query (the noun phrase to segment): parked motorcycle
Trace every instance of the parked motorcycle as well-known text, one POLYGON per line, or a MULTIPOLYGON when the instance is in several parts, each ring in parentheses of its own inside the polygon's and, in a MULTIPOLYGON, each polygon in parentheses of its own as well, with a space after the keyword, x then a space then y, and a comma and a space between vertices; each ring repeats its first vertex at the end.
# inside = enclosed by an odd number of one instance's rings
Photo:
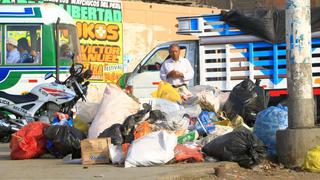
MULTIPOLYGON (((71 115, 73 114, 72 109, 79 99, 86 101, 86 98, 89 81, 87 81, 92 75, 90 70, 83 71, 83 64, 73 64, 70 69, 70 75, 64 82, 60 82, 57 78, 55 82, 39 84, 32 89, 28 94, 22 95, 16 95, 8 94, 0 90, 0 141, 9 141, 10 135, 22 127, 31 122, 36 121, 52 122, 54 117, 54 112, 60 112, 71 115)), ((45 79, 54 78, 53 73, 51 72, 45 75, 45 79)))

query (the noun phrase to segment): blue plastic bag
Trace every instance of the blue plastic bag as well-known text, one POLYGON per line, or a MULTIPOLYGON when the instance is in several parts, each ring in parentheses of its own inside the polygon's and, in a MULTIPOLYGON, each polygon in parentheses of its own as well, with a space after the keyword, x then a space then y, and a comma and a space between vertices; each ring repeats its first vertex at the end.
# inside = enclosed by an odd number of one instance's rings
POLYGON ((215 130, 215 126, 212 122, 213 120, 214 122, 217 118, 215 113, 214 112, 202 111, 199 116, 198 120, 196 124, 196 128, 199 134, 201 135, 210 134, 215 130))
POLYGON ((73 127, 74 123, 73 125, 73 119, 72 118, 66 119, 62 119, 61 121, 58 117, 54 117, 52 124, 53 125, 58 125, 69 126, 73 127))
POLYGON ((254 127, 253 133, 267 146, 267 151, 269 155, 276 155, 276 131, 279 130, 286 129, 288 126, 288 110, 287 106, 283 106, 280 104, 276 106, 272 106, 258 113, 254 127))

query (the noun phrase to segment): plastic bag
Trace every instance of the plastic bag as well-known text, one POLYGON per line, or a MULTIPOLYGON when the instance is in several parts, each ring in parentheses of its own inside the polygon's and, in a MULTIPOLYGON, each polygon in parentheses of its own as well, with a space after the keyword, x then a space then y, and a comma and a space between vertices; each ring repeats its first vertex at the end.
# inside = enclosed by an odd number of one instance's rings
POLYGON ((159 132, 154 132, 147 135, 134 141, 130 146, 125 162, 125 168, 131 167, 148 166, 164 164, 168 162, 174 158, 174 149, 177 144, 177 139, 176 135, 167 133, 166 131, 157 131, 159 132))
POLYGON ((187 142, 191 142, 196 140, 197 138, 198 140, 199 135, 197 131, 192 131, 188 133, 178 137, 178 142, 179 144, 183 144, 187 142))
POLYGON ((74 127, 78 129, 82 132, 86 134, 88 133, 89 125, 81 120, 78 116, 74 119, 74 127))
POLYGON ((87 123, 91 123, 93 120, 97 112, 99 107, 99 103, 91 103, 87 102, 79 101, 76 105, 77 110, 76 117, 80 119, 84 122, 87 123))
POLYGON ((100 134, 98 137, 99 138, 111 137, 111 143, 115 145, 120 145, 124 142, 122 134, 123 130, 123 126, 120 124, 115 124, 105 130, 101 133, 100 134))
POLYGON ((253 166, 259 164, 265 156, 266 148, 261 140, 260 140, 254 135, 250 132, 246 130, 241 131, 234 131, 219 137, 218 137, 203 147, 202 150, 206 155, 215 157, 223 161, 232 161, 237 162, 240 166, 248 168, 253 166))
POLYGON ((174 102, 182 103, 182 101, 181 97, 179 93, 176 89, 172 87, 172 85, 164 81, 161 81, 159 85, 157 90, 151 93, 152 97, 156 98, 160 98, 168 100, 174 102))
POLYGON ((103 98, 100 105, 97 113, 89 129, 88 137, 91 138, 96 138, 103 131, 109 127, 114 124, 122 124, 127 117, 131 115, 136 113, 139 109, 139 104, 136 102, 125 93, 118 87, 115 85, 111 84, 107 84, 104 94, 103 98))
POLYGON ((46 151, 46 139, 43 133, 43 129, 50 126, 49 124, 40 121, 38 122, 32 122, 23 127, 18 131, 16 133, 12 134, 12 138, 10 142, 10 147, 11 151, 10 155, 11 159, 16 160, 36 158, 45 153, 46 151))
MULTIPOLYGON (((286 13, 284 9, 280 9, 272 8, 274 9, 261 8, 256 9, 242 11, 236 10, 232 10, 222 13, 222 20, 227 22, 229 25, 234 26, 239 29, 243 32, 263 38, 265 40, 274 44, 279 43, 286 43, 286 30, 285 26, 286 20, 286 13)), ((320 16, 319 12, 320 8, 316 7, 317 8, 311 8, 311 31, 315 32, 319 31, 319 22, 320 16)))
POLYGON ((54 116, 53 120, 52 125, 65 125, 72 126, 74 125, 73 120, 68 114, 65 114, 60 112, 56 112, 55 114, 54 112, 54 116))
POLYGON ((122 147, 121 145, 117 145, 109 144, 108 147, 109 147, 109 151, 110 159, 112 162, 112 164, 120 164, 124 163, 125 157, 123 157, 122 147))
POLYGON ((44 134, 48 141, 47 143, 47 147, 48 151, 56 157, 58 158, 62 158, 68 154, 72 154, 72 157, 76 158, 80 158, 81 156, 81 150, 80 141, 86 138, 85 134, 79 130, 75 128, 68 126, 64 126, 54 125, 56 126, 51 126, 47 128, 44 130, 44 134))
POLYGON ((152 110, 159 110, 166 113, 178 111, 184 108, 182 107, 178 104, 168 100, 155 98, 146 98, 144 99, 140 99, 140 103, 148 103, 152 105, 152 110))
POLYGON ((159 119, 155 121, 150 121, 151 124, 153 122, 155 129, 164 129, 166 130, 179 132, 180 135, 184 134, 187 129, 188 131, 189 124, 190 122, 189 117, 198 117, 201 111, 201 109, 199 105, 195 105, 197 106, 191 106, 187 108, 185 108, 181 110, 167 113, 162 113, 164 117, 163 119, 159 119))
POLYGON ((302 166, 303 169, 307 171, 314 172, 320 172, 320 146, 316 146, 316 147, 310 149, 307 153, 305 157, 304 162, 302 166))
MULTIPOLYGON (((253 127, 257 113, 261 111, 267 107, 268 102, 269 98, 264 90, 249 79, 246 79, 242 81, 242 82, 235 86, 230 94, 228 101, 225 103, 224 107, 224 111, 226 112, 229 119, 232 119, 236 117, 236 115, 239 115, 243 117, 246 124, 253 127)), ((257 81, 257 84, 259 84, 259 81, 257 81)))
POLYGON ((137 128, 135 128, 134 134, 134 138, 137 139, 142 137, 152 132, 152 128, 150 124, 151 123, 149 123, 146 121, 142 123, 137 126, 137 128))
POLYGON ((196 149, 192 149, 180 144, 179 144, 175 147, 174 151, 175 155, 175 160, 179 161, 183 161, 187 160, 189 162, 202 162, 204 161, 203 154, 197 150, 196 149))
POLYGON ((214 112, 202 111, 199 116, 198 122, 196 124, 196 128, 199 134, 202 135, 211 134, 215 129, 215 127, 212 121, 218 121, 218 120, 215 113, 214 112))
POLYGON ((216 125, 215 124, 215 129, 212 133, 207 135, 207 136, 196 141, 196 144, 203 147, 204 146, 216 138, 220 136, 224 135, 233 131, 233 128, 228 126, 216 125))
MULTIPOLYGON (((136 114, 131 115, 127 117, 123 123, 123 134, 124 136, 128 136, 129 134, 134 132, 136 124, 147 119, 147 113, 150 112, 151 108, 151 105, 145 103, 144 105, 143 103, 143 109, 138 111, 136 114)), ((132 141, 128 142, 126 143, 132 143, 130 142, 132 141)))
POLYGON ((220 91, 218 88, 206 85, 197 85, 199 86, 192 87, 191 86, 190 91, 199 98, 199 103, 201 107, 203 110, 217 112, 220 108, 220 101, 219 97, 220 91))
POLYGON ((278 106, 273 106, 266 109, 258 113, 253 132, 259 139, 261 139, 268 149, 268 154, 272 155, 276 155, 276 131, 286 129, 288 126, 288 108, 279 104, 278 106))

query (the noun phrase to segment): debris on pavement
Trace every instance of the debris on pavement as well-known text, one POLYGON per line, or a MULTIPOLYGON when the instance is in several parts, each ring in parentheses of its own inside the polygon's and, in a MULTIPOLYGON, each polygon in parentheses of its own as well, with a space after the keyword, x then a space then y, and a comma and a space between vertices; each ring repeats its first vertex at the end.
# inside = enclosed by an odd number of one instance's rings
MULTIPOLYGON (((217 88, 208 86, 194 87, 193 92, 197 100, 187 102, 171 101, 167 99, 153 98, 137 102, 116 86, 112 85, 107 85, 102 102, 96 106, 98 109, 95 114, 78 116, 78 112, 71 116, 56 112, 54 122, 44 129, 46 150, 57 158, 63 158, 64 163, 102 164, 111 163, 116 166, 128 167, 152 166, 178 162, 191 163, 229 161, 238 163, 241 167, 267 170, 274 167, 270 165, 262 165, 266 157, 266 153, 277 155, 274 150, 275 138, 275 131, 284 128, 287 122, 287 107, 280 105, 273 107, 266 108, 265 104, 267 100, 258 85, 249 80, 243 80, 230 94, 222 92, 217 88), (85 117, 89 119, 81 119, 85 117)), ((222 177, 225 172, 225 168, 218 168, 214 171, 217 176, 222 177)), ((84 113, 84 109, 79 112, 84 113)), ((87 104, 82 106, 86 108, 87 104)))

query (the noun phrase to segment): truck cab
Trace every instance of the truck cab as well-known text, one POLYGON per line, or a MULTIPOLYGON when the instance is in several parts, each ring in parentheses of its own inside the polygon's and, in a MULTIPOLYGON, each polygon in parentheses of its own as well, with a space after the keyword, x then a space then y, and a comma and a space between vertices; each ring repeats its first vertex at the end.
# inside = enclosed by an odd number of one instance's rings
MULTIPOLYGON (((196 73, 196 69, 198 69, 198 59, 199 61, 198 52, 198 40, 191 40, 187 41, 176 41, 168 42, 160 44, 150 51, 136 67, 132 72, 128 74, 128 78, 126 83, 127 89, 131 89, 132 94, 137 97, 142 98, 147 98, 151 97, 151 92, 157 89, 159 82, 161 81, 160 76, 160 68, 163 62, 170 58, 169 53, 169 46, 172 44, 178 44, 181 50, 179 55, 189 60, 196 73)), ((189 82, 189 86, 193 86, 198 83, 197 80, 197 76, 191 81, 189 82)), ((197 75, 198 73, 194 74, 197 75)))
MULTIPOLYGON (((222 20, 221 14, 210 14, 201 16, 181 17, 177 18, 179 23, 177 34, 197 36, 199 40, 195 41, 177 41, 160 44, 149 53, 134 70, 132 73, 127 74, 125 84, 127 90, 135 96, 139 98, 151 97, 151 92, 157 89, 157 85, 160 80, 159 70, 155 70, 148 67, 155 65, 156 62, 161 63, 168 58, 168 47, 174 43, 179 44, 182 48, 181 55, 188 59, 194 67, 195 73, 194 79, 188 86, 201 85, 208 85, 220 88, 223 91, 230 91, 239 83, 249 77, 252 81, 259 80, 261 85, 269 94, 272 97, 286 96, 287 92, 287 86, 286 47, 285 43, 274 44, 269 43, 258 37, 245 33, 238 29, 229 25, 222 20)), ((320 94, 320 36, 319 32, 312 33, 312 59, 313 87, 315 96, 320 94)))

